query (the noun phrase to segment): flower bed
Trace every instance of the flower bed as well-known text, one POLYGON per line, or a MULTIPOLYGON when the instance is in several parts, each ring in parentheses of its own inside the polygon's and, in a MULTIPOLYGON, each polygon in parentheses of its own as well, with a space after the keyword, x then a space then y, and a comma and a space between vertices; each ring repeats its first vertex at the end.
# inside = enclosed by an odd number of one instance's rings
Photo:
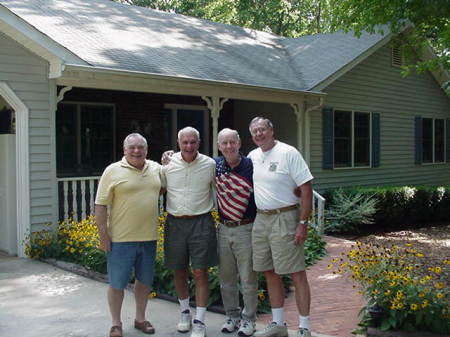
MULTIPOLYGON (((95 218, 91 215, 79 222, 68 220, 61 222, 58 226, 48 225, 41 230, 31 234, 26 245, 26 253, 30 258, 39 259, 53 259, 75 263, 101 273, 106 273, 106 254, 98 248, 99 238, 95 218)), ((162 214, 159 218, 159 234, 155 267, 155 276, 152 295, 163 294, 175 296, 175 291, 173 281, 173 272, 165 268, 163 263, 164 259, 164 226, 167 214, 162 214)), ((308 241, 305 244, 305 256, 307 265, 310 266, 325 254, 325 243, 313 228, 309 228, 308 241)), ((210 291, 209 304, 221 304, 221 298, 217 267, 209 268, 209 285, 210 291)), ((263 275, 259 273, 258 278, 259 282, 258 297, 259 301, 257 309, 261 312, 268 312, 271 308, 268 300, 266 283, 263 275)), ((289 290, 291 280, 287 277, 283 278, 286 289, 289 290)), ((194 282, 190 278, 189 286, 192 297, 194 293, 194 282)), ((217 224, 218 218, 217 212, 213 212, 213 216, 217 224)))
POLYGON ((449 292, 449 271, 450 259, 446 258, 436 262, 428 257, 426 252, 422 251, 411 243, 400 245, 383 246, 375 244, 357 242, 350 251, 339 259, 334 259, 329 268, 334 268, 336 273, 349 275, 359 287, 360 291, 368 300, 368 306, 362 310, 362 320, 360 324, 362 328, 359 332, 363 332, 373 322, 366 308, 375 307, 381 310, 379 329, 384 330, 400 329, 408 331, 427 331, 439 333, 450 333, 449 292))

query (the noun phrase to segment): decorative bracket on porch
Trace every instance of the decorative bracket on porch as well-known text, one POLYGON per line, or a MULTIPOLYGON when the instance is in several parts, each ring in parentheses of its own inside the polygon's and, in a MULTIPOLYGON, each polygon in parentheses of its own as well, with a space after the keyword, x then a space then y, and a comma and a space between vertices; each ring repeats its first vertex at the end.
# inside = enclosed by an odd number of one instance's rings
POLYGON ((66 86, 62 88, 61 89, 58 94, 56 101, 57 104, 64 99, 64 97, 65 93, 71 90, 72 88, 72 86, 66 86))
POLYGON ((201 97, 207 104, 207 106, 210 111, 212 121, 213 129, 212 127, 213 137, 213 155, 214 157, 218 155, 218 146, 217 142, 218 126, 218 120, 220 115, 220 111, 221 111, 225 102, 229 100, 227 98, 216 96, 203 96, 201 97))

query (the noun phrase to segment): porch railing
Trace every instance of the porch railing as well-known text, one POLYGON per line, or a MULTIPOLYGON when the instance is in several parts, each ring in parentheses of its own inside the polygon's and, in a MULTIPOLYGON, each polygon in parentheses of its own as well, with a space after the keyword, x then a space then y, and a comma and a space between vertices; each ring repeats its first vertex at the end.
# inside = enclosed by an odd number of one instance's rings
MULTIPOLYGON (((71 217, 76 221, 83 219, 88 215, 94 214, 95 207, 94 203, 99 179, 99 176, 92 176, 90 177, 80 177, 58 178, 59 208, 59 217, 60 221, 71 217)), ((312 223, 316 228, 319 234, 323 234, 324 220, 325 199, 317 191, 313 191, 312 216, 312 223)), ((162 205, 162 196, 160 199, 160 205, 162 205)))
POLYGON ((313 193, 312 214, 312 222, 316 227, 318 233, 322 235, 324 230, 324 220, 325 202, 325 198, 318 193, 318 192, 314 190, 313 193))
POLYGON ((98 176, 93 176, 89 177, 79 177, 57 178, 58 184, 59 206, 59 221, 72 217, 76 221, 83 219, 88 215, 94 214, 95 205, 94 205, 97 188, 100 177, 98 176))

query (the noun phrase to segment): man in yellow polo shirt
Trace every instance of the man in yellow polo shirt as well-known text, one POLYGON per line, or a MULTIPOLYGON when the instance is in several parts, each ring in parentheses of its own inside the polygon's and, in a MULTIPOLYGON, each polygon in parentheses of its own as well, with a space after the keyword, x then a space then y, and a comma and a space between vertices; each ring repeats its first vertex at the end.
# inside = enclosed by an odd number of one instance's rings
POLYGON ((158 203, 161 186, 161 166, 157 163, 146 159, 147 151, 147 143, 144 137, 134 132, 126 137, 123 144, 124 156, 122 160, 107 166, 100 180, 96 197, 95 215, 100 237, 100 248, 107 253, 107 264, 109 285, 108 292, 108 301, 112 319, 112 324, 109 337, 122 337, 121 309, 124 295, 124 289, 128 284, 132 268, 135 273, 135 290, 136 312, 134 325, 136 329, 148 334, 154 333, 155 329, 145 317, 148 296, 153 279, 156 244, 158 236, 158 203), (107 206, 111 207, 108 215, 107 206))

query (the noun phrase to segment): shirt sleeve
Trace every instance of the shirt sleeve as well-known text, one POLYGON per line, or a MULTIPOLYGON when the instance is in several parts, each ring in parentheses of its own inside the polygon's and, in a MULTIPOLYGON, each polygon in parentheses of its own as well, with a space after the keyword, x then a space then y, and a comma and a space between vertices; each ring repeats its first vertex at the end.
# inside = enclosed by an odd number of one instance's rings
POLYGON ((289 152, 289 172, 292 178, 295 182, 297 186, 299 186, 313 179, 313 177, 307 164, 302 156, 299 151, 295 150, 289 152))
POLYGON ((100 205, 105 205, 103 206, 109 205, 112 203, 113 193, 112 172, 111 167, 107 167, 101 177, 98 186, 95 202, 95 204, 100 205))

